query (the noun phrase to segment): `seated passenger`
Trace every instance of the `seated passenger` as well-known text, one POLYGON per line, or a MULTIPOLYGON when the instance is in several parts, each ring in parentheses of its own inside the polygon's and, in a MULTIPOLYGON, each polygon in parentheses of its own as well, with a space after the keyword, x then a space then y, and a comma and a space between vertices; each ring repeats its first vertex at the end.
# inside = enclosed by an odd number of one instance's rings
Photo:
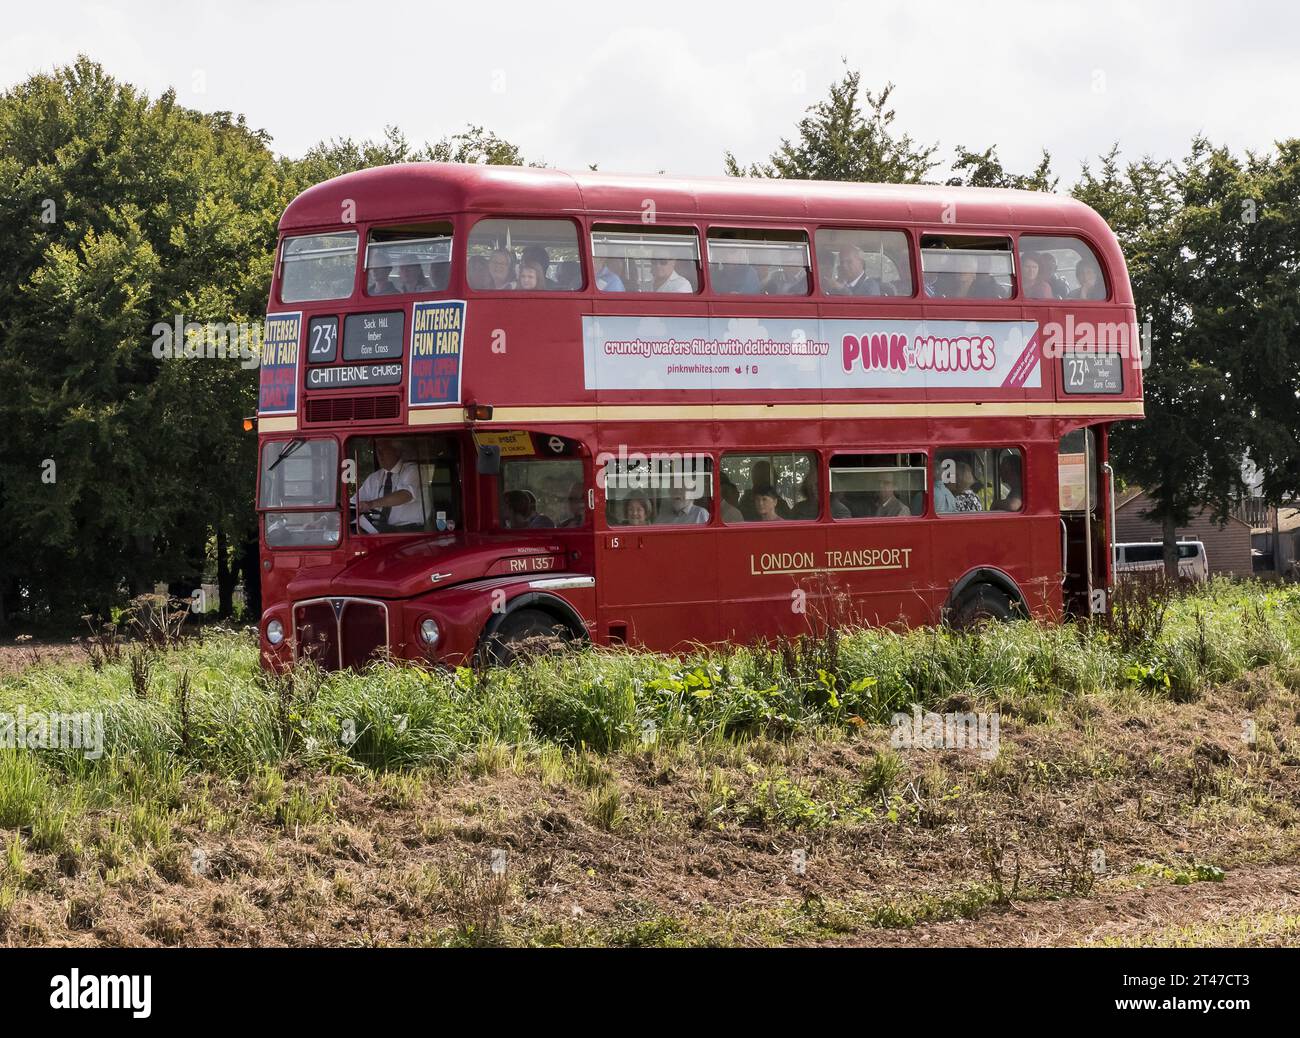
POLYGON ((755 516, 753 520, 761 522, 778 520, 782 518, 777 509, 780 497, 775 488, 769 485, 756 487, 752 496, 755 508, 755 516))
POLYGON ((898 296, 911 294, 911 283, 910 262, 908 248, 905 240, 900 243, 894 236, 888 236, 884 244, 883 252, 893 265, 894 275, 891 279, 887 275, 887 269, 882 264, 882 274, 884 278, 882 286, 885 295, 898 296))
POLYGON ((1076 276, 1080 286, 1071 293, 1069 298, 1080 300, 1100 300, 1105 298, 1105 290, 1100 271, 1094 260, 1088 259, 1080 262, 1076 268, 1076 276))
POLYGON ((944 274, 941 289, 944 298, 975 298, 978 263, 976 257, 959 253, 955 260, 956 270, 944 274))
POLYGON ((531 491, 519 489, 507 492, 503 498, 507 513, 506 520, 507 527, 513 529, 538 528, 550 528, 555 526, 552 519, 537 511, 536 500, 531 491))
POLYGON ((685 486, 674 484, 669 491, 669 510, 659 521, 668 524, 686 525, 691 524, 707 524, 709 520, 709 511, 689 500, 685 486))
MULTIPOLYGON (((811 520, 819 517, 820 509, 819 476, 816 469, 810 469, 801 484, 802 499, 789 511, 788 518, 794 519, 811 520)), ((849 509, 832 494, 831 509, 832 519, 852 518, 849 509)))
POLYGON ((421 265, 417 263, 407 263, 398 268, 395 284, 397 294, 410 294, 427 291, 429 283, 425 277, 421 265))
POLYGON ((483 290, 491 287, 491 277, 489 273, 489 261, 485 256, 469 256, 467 270, 467 278, 470 289, 483 290))
POLYGON ((879 296, 884 294, 879 280, 868 276, 866 271, 865 256, 861 248, 855 244, 849 244, 841 249, 839 255, 839 275, 843 286, 840 294, 862 296, 879 296))
POLYGON ((625 292, 626 288, 622 277, 612 269, 606 257, 596 256, 592 258, 595 271, 595 279, 597 290, 605 292, 625 292))
POLYGON ((971 465, 965 461, 959 461, 956 466, 956 481, 952 489, 955 503, 955 512, 976 512, 984 510, 976 491, 977 482, 971 465))
POLYGON ((1052 287, 1042 278, 1042 265, 1038 254, 1026 254, 1022 259, 1021 268, 1022 286, 1022 295, 1027 298, 1040 299, 1052 299, 1052 287))
POLYGON ((435 262, 430 265, 429 280, 429 291, 444 291, 449 286, 451 267, 450 262, 435 262))
POLYGON ((522 255, 523 262, 536 265, 541 270, 541 289, 555 291, 560 289, 559 283, 549 276, 551 262, 547 249, 540 245, 533 245, 524 248, 522 255))
MULTIPOLYGON (((940 480, 936 480, 934 488, 934 500, 936 513, 949 513, 958 511, 956 501, 948 485, 940 480)), ((936 471, 940 466, 936 464, 936 471)))
POLYGON ((721 496, 720 510, 723 521, 729 523, 738 523, 745 519, 739 506, 740 498, 739 487, 727 477, 723 475, 720 488, 721 496))
POLYGON ((546 288, 541 266, 529 261, 525 261, 519 266, 516 288, 521 291, 542 291, 546 288))
POLYGON ((835 269, 835 254, 831 248, 824 246, 816 251, 817 266, 822 292, 831 295, 843 294, 843 283, 837 275, 835 269))
MULTIPOLYGON (((753 521, 757 516, 757 509, 755 499, 758 487, 773 485, 773 476, 771 463, 767 461, 758 461, 753 466, 752 475, 751 490, 740 500, 739 507, 746 521, 753 521)), ((781 518, 789 518, 791 513, 788 504, 778 495, 778 512, 781 518)))
POLYGON ((769 295, 806 295, 808 291, 808 273, 805 268, 798 266, 785 267, 777 266, 766 268, 767 274, 762 280, 761 291, 769 295))
POLYGON ((371 267, 367 273, 367 294, 373 296, 395 294, 397 290, 391 282, 392 269, 390 265, 371 267))
POLYGON ((644 526, 649 525, 654 521, 653 505, 647 496, 639 491, 635 491, 624 500, 623 505, 624 525, 633 526, 644 526))
POLYGON ((671 258, 656 257, 651 260, 651 266, 653 281, 652 292, 689 293, 693 291, 690 282, 676 271, 676 261, 671 258))
POLYGON ((1069 288, 1057 272, 1057 264, 1054 255, 1049 252, 1041 252, 1040 257, 1041 277, 1049 286, 1054 298, 1063 299, 1069 297, 1069 288))
POLYGON ((575 261, 562 261, 556 265, 557 269, 556 283, 561 291, 578 291, 582 286, 581 272, 579 264, 575 261))
POLYGON ((877 517, 906 517, 911 515, 911 510, 901 499, 896 496, 896 484, 894 474, 886 472, 881 475, 878 484, 878 489, 880 500, 875 513, 877 517))
POLYGON ((488 264, 489 281, 486 289, 497 291, 506 290, 513 290, 516 286, 514 275, 514 256, 509 250, 499 249, 493 252, 489 258, 488 264))
MULTIPOLYGON (((716 263, 711 266, 713 287, 715 293, 724 294, 758 295, 762 293, 758 275, 753 267, 747 263, 739 262, 716 263)), ((742 256, 745 254, 737 252, 735 256, 742 256)))
POLYGON ((577 481, 570 487, 567 498, 570 515, 557 525, 562 528, 569 528, 585 526, 586 520, 586 491, 582 481, 577 481))

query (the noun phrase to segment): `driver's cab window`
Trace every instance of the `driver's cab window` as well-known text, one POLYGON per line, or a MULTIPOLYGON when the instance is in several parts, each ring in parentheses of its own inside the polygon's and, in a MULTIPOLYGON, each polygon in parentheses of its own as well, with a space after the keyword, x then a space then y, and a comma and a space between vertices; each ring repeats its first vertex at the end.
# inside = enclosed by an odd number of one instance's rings
POLYGON ((503 459, 501 468, 499 512, 499 527, 513 530, 549 528, 577 528, 589 525, 590 520, 586 508, 587 499, 582 462, 579 458, 563 459, 514 458, 503 459))
POLYGON ((350 521, 353 534, 401 534, 454 531, 461 523, 459 461, 455 439, 442 435, 353 437, 349 442, 348 451, 350 493, 350 521))

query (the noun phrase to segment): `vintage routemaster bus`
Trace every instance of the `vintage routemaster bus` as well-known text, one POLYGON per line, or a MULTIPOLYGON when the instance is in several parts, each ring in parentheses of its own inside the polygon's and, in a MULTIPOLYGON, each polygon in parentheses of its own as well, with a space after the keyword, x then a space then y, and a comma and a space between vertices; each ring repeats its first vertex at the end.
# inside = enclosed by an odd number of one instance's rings
POLYGON ((410 164, 351 173, 306 190, 283 214, 260 369, 258 506, 265 610, 260 622, 263 664, 280 669, 307 653, 327 667, 359 666, 379 655, 450 663, 506 656, 537 635, 658 649, 797 634, 831 615, 848 622, 909 625, 1104 611, 1112 578, 1108 426, 1142 417, 1141 360, 1127 270, 1113 234, 1095 212, 1069 197, 997 190, 618 175, 485 166, 410 164))

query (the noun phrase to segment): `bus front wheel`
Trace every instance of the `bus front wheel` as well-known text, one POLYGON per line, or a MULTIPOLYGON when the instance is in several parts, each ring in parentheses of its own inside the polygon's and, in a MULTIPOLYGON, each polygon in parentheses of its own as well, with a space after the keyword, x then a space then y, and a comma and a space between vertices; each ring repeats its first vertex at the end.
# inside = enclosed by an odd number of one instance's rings
POLYGON ((487 641, 485 654, 492 663, 507 665, 530 656, 558 650, 566 645, 571 638, 571 633, 563 623, 550 614, 538 609, 524 608, 508 614, 487 641))

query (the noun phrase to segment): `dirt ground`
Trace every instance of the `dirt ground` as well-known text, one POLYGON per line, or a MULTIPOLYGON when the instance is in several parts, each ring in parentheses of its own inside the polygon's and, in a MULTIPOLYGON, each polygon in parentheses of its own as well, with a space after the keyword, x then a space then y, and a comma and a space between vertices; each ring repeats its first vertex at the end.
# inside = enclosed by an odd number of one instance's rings
POLYGON ((51 662, 73 662, 86 659, 85 654, 76 642, 70 639, 62 640, 35 639, 18 641, 10 639, 0 642, 0 677, 21 672, 31 666, 51 662))
POLYGON ((1028 719, 1003 703, 1002 752, 991 761, 970 750, 891 750, 883 727, 796 741, 651 748, 613 758, 486 747, 451 773, 332 776, 291 772, 236 781, 192 774, 145 803, 90 809, 69 850, 26 854, 25 877, 0 918, 0 943, 12 945, 341 945, 518 944, 611 945, 1300 945, 1300 696, 1255 675, 1190 704, 1084 699, 1028 719), (1259 728, 1256 744, 1241 741, 1246 717, 1259 728), (875 778, 892 758, 898 774, 886 783, 875 778))

